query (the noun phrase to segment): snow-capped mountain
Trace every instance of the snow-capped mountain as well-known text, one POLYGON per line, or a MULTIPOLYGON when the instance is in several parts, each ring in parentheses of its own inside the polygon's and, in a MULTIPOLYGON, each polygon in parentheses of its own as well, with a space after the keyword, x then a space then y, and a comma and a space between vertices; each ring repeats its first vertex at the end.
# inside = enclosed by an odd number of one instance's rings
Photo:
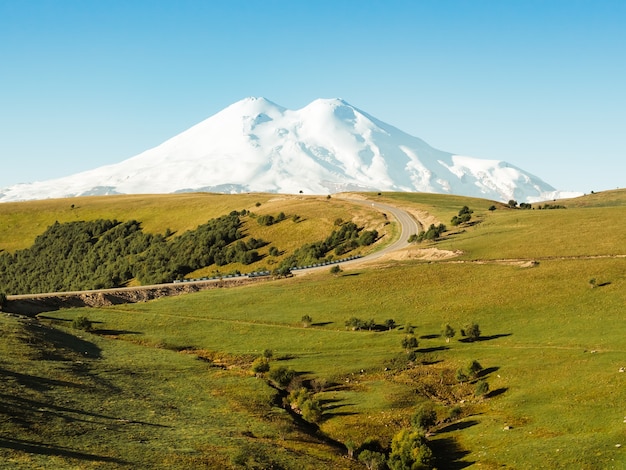
POLYGON ((236 103, 156 147, 119 163, 53 180, 16 185, 0 190, 0 202, 90 195, 164 193, 199 191, 227 193, 258 192, 325 194, 347 191, 407 191, 457 194, 504 201, 512 200, 531 202, 565 196, 538 178, 503 161, 478 159, 437 150, 425 142, 375 118, 339 99, 319 99, 298 110, 288 110, 263 98, 247 98, 236 103))

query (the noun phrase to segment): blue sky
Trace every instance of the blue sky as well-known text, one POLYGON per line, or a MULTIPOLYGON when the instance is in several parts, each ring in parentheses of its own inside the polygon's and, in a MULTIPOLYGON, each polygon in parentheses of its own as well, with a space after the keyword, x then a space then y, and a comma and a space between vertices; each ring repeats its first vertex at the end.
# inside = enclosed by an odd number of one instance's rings
POLYGON ((585 192, 626 187, 626 1, 388 0, 301 0, 195 0, 0 0, 0 186, 58 177, 120 161, 155 146, 235 102, 249 96, 263 96, 287 108, 298 109, 317 98, 340 97, 364 111, 440 149, 473 157, 504 160, 536 175, 559 189, 585 192))

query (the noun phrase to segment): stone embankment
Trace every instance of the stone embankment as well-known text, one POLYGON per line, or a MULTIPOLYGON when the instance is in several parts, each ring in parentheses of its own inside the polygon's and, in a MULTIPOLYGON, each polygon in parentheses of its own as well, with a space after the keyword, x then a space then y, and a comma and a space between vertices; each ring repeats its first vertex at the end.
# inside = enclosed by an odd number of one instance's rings
POLYGON ((99 307, 148 301, 162 297, 180 295, 210 289, 239 286, 262 280, 263 278, 242 278, 238 279, 228 279, 190 282, 147 286, 86 291, 57 293, 7 296, 7 302, 3 309, 4 312, 30 316, 34 316, 40 313, 54 311, 67 308, 88 307, 99 307))

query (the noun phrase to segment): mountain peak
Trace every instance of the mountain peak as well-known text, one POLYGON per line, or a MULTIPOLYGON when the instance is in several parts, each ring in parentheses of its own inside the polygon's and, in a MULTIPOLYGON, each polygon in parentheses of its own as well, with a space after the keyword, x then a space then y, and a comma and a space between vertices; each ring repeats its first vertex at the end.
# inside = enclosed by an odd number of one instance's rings
POLYGON ((420 139, 409 135, 361 111, 340 98, 318 99, 296 111, 288 110, 263 97, 249 97, 241 100, 158 146, 120 163, 54 180, 13 186, 0 191, 0 202, 84 195, 125 193, 130 194, 202 191, 228 193, 251 192, 326 194, 350 190, 431 192, 457 194, 506 201, 511 199, 530 202, 556 198, 559 193, 538 178, 504 162, 459 156, 433 148, 420 139))

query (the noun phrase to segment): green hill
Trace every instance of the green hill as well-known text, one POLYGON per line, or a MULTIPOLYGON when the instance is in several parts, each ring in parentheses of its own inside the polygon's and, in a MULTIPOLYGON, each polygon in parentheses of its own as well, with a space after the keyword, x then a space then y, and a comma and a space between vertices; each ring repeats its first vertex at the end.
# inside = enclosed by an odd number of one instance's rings
MULTIPOLYGON (((626 243, 623 238, 626 192, 610 191, 553 203, 558 209, 513 209, 492 201, 426 194, 367 194, 372 199, 402 206, 430 223, 444 223, 448 229, 440 240, 412 245, 401 254, 332 274, 328 271, 229 289, 218 289, 138 304, 50 312, 35 320, 6 316, 1 319, 2 396, 0 453, 9 468, 366 468, 362 457, 394 454, 391 465, 399 465, 400 448, 390 446, 395 435, 421 421, 436 468, 587 468, 624 468, 625 372, 623 307, 626 300, 626 243), (454 227, 449 222, 466 205, 473 211, 470 222, 454 227), (90 333, 72 328, 71 323, 82 315, 93 323, 90 333), (441 332, 447 323, 457 333, 448 342, 441 332), (435 413, 425 420, 414 419, 425 406, 435 413), (479 325, 478 339, 468 337, 473 325, 479 325), (269 362, 270 372, 263 372, 262 362, 269 362), (281 383, 291 370, 291 384, 281 383)), ((210 217, 245 208, 262 214, 299 214, 311 221, 312 241, 325 237, 339 217, 372 228, 388 227, 373 213, 334 198, 287 198, 277 201, 268 195, 224 196, 223 205, 187 226, 173 224, 174 201, 156 196, 143 214, 116 212, 120 198, 98 199, 104 211, 96 211, 89 198, 70 209, 71 200, 59 201, 52 224, 62 213, 89 209, 92 218, 140 219, 148 231, 189 230, 210 217), (166 206, 163 216, 172 218, 159 224, 157 213, 166 206)), ((256 223, 254 235, 296 249, 303 241, 284 233, 274 238, 256 223)), ((17 249, 15 240, 4 234, 4 249, 17 249)), ((32 239, 46 228, 30 224, 32 239)), ((25 209, 15 217, 26 228, 25 209)))

